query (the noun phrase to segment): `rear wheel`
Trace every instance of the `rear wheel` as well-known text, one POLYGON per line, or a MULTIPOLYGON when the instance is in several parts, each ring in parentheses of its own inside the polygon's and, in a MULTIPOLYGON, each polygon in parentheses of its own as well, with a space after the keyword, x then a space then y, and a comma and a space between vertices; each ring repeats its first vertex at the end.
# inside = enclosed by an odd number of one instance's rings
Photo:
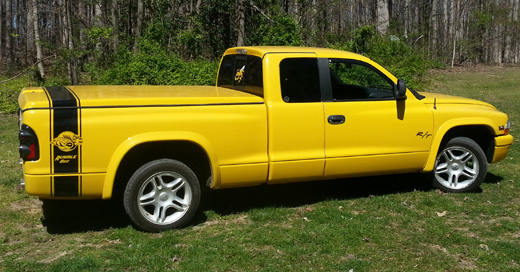
POLYGON ((438 154, 436 160, 433 173, 434 177, 433 186, 447 192, 467 192, 476 190, 482 183, 487 173, 488 164, 484 153, 479 145, 471 139, 464 137, 458 137, 450 140, 442 149, 438 154))
POLYGON ((199 205, 201 192, 199 183, 197 177, 190 168, 181 162, 169 159, 160 159, 149 162, 140 167, 131 177, 126 187, 123 201, 126 212, 134 224, 138 227, 146 231, 153 232, 158 232, 170 229, 179 228, 186 226, 196 213, 199 205))

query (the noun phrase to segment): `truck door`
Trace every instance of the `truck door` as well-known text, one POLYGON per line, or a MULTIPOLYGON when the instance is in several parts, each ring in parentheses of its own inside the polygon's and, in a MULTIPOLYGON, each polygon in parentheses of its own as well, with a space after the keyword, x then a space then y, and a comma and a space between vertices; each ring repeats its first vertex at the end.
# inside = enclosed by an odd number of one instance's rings
POLYGON ((324 131, 325 119, 321 99, 320 84, 317 60, 315 53, 300 53, 298 54, 266 54, 264 62, 264 72, 270 78, 264 79, 264 87, 269 90, 265 95, 268 113, 269 153, 269 183, 274 183, 321 179, 323 175, 325 154, 324 149, 324 131))
POLYGON ((353 60, 337 59, 328 59, 330 77, 331 99, 324 103, 325 121, 325 142, 326 164, 324 176, 330 178, 345 176, 354 176, 370 174, 386 174, 419 170, 423 168, 431 145, 433 122, 432 113, 414 96, 408 91, 406 100, 396 100, 393 95, 394 83, 384 73, 367 63, 353 60))

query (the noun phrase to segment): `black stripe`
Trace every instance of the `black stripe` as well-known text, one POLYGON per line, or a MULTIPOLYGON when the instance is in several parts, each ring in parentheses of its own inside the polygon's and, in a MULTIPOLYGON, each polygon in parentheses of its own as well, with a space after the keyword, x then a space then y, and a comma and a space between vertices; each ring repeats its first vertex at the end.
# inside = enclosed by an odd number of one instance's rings
POLYGON ((54 177, 54 196, 57 197, 75 197, 79 196, 79 177, 77 176, 57 176, 59 177, 54 177))
POLYGON ((55 108, 69 107, 74 106, 72 107, 77 106, 76 98, 74 96, 67 88, 60 86, 55 86, 51 87, 45 87, 51 97, 52 101, 52 106, 55 108))
MULTIPOLYGON (((78 105, 76 97, 65 87, 46 87, 52 101, 53 118, 52 139, 56 139, 64 132, 71 132, 77 135, 79 131, 78 116, 78 105)), ((55 145, 53 145, 53 163, 54 173, 79 173, 79 148, 75 148, 74 150, 66 152, 61 150, 55 145)))

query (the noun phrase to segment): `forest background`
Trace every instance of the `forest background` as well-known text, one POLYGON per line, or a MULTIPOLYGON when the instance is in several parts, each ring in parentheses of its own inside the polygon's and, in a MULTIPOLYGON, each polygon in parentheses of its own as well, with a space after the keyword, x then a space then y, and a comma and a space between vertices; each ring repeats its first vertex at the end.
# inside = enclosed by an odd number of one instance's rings
POLYGON ((328 47, 351 51, 368 56, 388 69, 398 77, 405 79, 409 86, 420 90, 428 87, 424 74, 432 68, 465 64, 520 64, 520 0, 254 0, 88 0, 84 1, 62 0, 0 0, 0 112, 11 113, 17 111, 16 98, 22 87, 46 85, 111 84, 214 85, 220 55, 229 47, 247 45, 279 45, 328 47))

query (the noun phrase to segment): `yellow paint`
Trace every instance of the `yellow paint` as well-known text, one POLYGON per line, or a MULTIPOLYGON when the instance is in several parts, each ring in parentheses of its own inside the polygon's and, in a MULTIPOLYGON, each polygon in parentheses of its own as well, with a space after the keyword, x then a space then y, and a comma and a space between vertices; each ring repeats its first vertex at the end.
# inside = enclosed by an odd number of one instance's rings
POLYGON ((433 121, 432 114, 425 105, 413 99, 409 99, 403 103, 398 103, 394 100, 378 101, 363 101, 331 102, 325 103, 325 115, 345 115, 345 124, 335 125, 327 124, 325 128, 325 150, 327 158, 327 163, 325 169, 325 176, 336 177, 342 172, 346 174, 358 173, 360 166, 351 158, 379 155, 384 155, 373 162, 365 160, 372 169, 377 173, 383 170, 378 170, 381 164, 389 170, 396 169, 396 164, 409 170, 412 165, 415 172, 423 168, 433 137, 433 121))
MULTIPOLYGON (((221 87, 153 86, 76 86, 68 87, 78 96, 81 106, 81 139, 68 135, 74 146, 81 149, 82 172, 71 174, 81 176, 81 192, 83 198, 111 198, 114 179, 125 154, 141 144, 177 141, 190 142, 203 149, 210 161, 212 173, 211 189, 257 185, 264 183, 276 183, 432 170, 439 147, 446 133, 457 127, 471 125, 485 126, 494 137, 496 144, 493 163, 504 159, 514 139, 500 130, 507 123, 507 116, 487 103, 458 97, 424 93, 425 99, 419 100, 408 90, 406 100, 356 101, 299 103, 285 103, 281 97, 279 64, 285 58, 335 58, 352 59, 370 64, 396 84, 397 79, 387 70, 365 57, 352 53, 330 49, 290 47, 243 47, 227 49, 225 55, 243 51, 262 58, 264 97, 221 87), (344 115, 345 124, 331 125, 326 119, 331 115, 344 115)), ((50 100, 41 87, 25 88, 18 97, 23 121, 34 130, 40 143, 40 160, 24 162, 24 169, 27 193, 45 198, 51 197, 50 172, 52 143, 58 144, 56 139, 51 139, 50 100)), ((236 79, 240 80, 247 72, 236 71, 236 79)))

